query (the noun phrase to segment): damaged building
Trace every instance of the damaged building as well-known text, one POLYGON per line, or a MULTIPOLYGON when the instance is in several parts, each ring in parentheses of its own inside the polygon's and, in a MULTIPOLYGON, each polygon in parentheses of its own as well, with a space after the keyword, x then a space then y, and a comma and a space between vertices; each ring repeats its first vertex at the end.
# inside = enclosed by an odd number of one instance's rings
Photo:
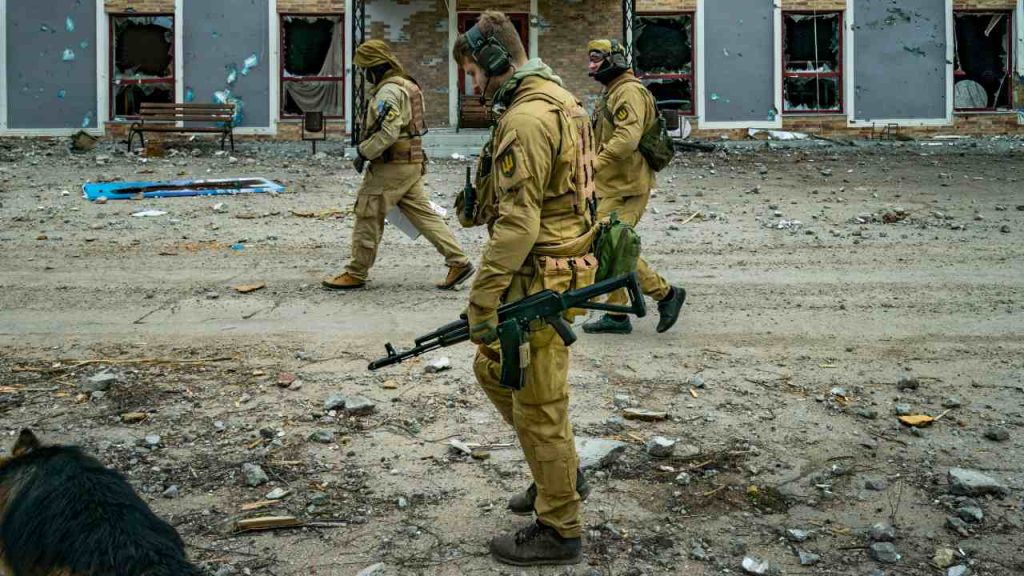
POLYGON ((894 125, 912 131, 978 134, 1020 133, 1024 120, 1023 0, 725 0, 50 0, 43 2, 0 0, 0 135, 59 135, 81 130, 121 137, 144 103, 234 103, 238 134, 297 138, 306 112, 322 112, 332 137, 345 138, 357 127, 366 92, 350 64, 355 44, 372 37, 387 40, 424 89, 428 123, 435 137, 487 127, 489 119, 469 81, 449 58, 455 35, 471 27, 483 10, 498 9, 510 14, 530 55, 545 59, 589 106, 601 88, 586 75, 586 40, 599 37, 622 38, 637 72, 655 96, 672 129, 689 124, 697 137, 765 128, 860 136, 894 125))

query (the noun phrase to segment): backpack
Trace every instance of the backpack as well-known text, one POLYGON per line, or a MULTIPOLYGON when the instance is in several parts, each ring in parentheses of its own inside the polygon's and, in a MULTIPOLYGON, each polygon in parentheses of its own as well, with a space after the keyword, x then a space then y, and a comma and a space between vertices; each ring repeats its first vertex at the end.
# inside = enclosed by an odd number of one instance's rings
POLYGON ((608 221, 601 223, 594 244, 594 253, 598 260, 598 268, 596 278, 596 282, 624 275, 636 271, 641 247, 641 239, 632 226, 619 220, 616 213, 612 213, 608 221))
MULTIPOLYGON (((652 125, 644 131, 638 144, 638 150, 645 159, 653 171, 659 172, 669 165, 675 154, 674 142, 668 133, 667 126, 664 118, 658 110, 656 101, 650 92, 639 79, 632 79, 637 83, 644 87, 644 91, 654 109, 656 118, 652 125)), ((614 121, 610 111, 606 107, 604 113, 609 123, 614 125, 614 121)))

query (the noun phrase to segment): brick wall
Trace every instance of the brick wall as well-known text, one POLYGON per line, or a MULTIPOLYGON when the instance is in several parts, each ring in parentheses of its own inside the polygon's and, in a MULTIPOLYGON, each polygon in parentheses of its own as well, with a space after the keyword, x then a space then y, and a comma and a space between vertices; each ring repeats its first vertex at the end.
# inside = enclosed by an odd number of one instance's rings
POLYGON ((566 87, 586 103, 592 103, 600 92, 602 86, 588 76, 587 64, 588 60, 586 46, 588 41, 595 38, 619 38, 622 34, 621 2, 614 0, 582 0, 570 3, 563 0, 540 0, 538 8, 540 12, 539 55, 564 80, 566 87))
POLYGON ((495 10, 505 12, 511 12, 528 13, 530 6, 529 0, 458 0, 457 9, 460 12, 481 12, 487 10, 495 10))
POLYGON ((278 11, 288 13, 292 12, 303 13, 344 13, 344 8, 345 4, 344 0, 277 0, 277 7, 278 11))

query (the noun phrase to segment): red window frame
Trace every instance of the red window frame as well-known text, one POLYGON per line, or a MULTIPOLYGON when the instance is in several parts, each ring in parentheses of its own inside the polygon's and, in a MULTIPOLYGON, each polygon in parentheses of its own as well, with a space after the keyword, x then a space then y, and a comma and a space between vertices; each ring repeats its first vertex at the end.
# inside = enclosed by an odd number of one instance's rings
MULTIPOLYGON (((1008 31, 1007 36, 1007 54, 1006 89, 1008 93, 1008 100, 1005 108, 1000 108, 996 102, 992 107, 978 108, 956 108, 954 100, 954 112, 1014 112, 1014 93, 1013 80, 1015 56, 1013 49, 1014 43, 1015 31, 1014 10, 997 10, 969 9, 967 10, 953 10, 954 42, 958 43, 956 24, 956 17, 960 14, 972 15, 999 14, 1003 15, 1007 20, 1008 31)), ((960 72, 956 70, 959 58, 957 50, 954 56, 954 86, 958 80, 967 76, 967 72, 960 72)))
POLYGON ((832 72, 787 72, 785 45, 782 51, 782 77, 779 89, 782 96, 783 108, 782 114, 796 115, 819 114, 840 115, 845 113, 844 57, 845 41, 845 10, 787 10, 782 12, 782 38, 785 43, 787 21, 786 16, 793 15, 836 15, 839 19, 837 28, 838 40, 837 69, 832 72), (837 85, 837 100, 839 105, 838 109, 796 110, 785 110, 785 86, 787 78, 835 78, 837 85))
MULTIPOLYGON (((695 47, 696 36, 695 32, 696 24, 696 12, 691 10, 683 10, 681 11, 649 11, 637 12, 634 16, 634 30, 636 26, 636 19, 644 17, 673 17, 688 16, 690 20, 690 73, 686 74, 658 73, 645 73, 635 72, 638 78, 644 80, 684 80, 689 84, 691 100, 689 108, 680 108, 678 111, 681 116, 696 116, 696 101, 697 97, 695 81, 697 70, 696 52, 695 47)), ((636 63, 634 62, 633 66, 636 71, 636 63)))
MULTIPOLYGON (((284 87, 285 82, 337 82, 341 85, 340 94, 340 103, 341 115, 324 115, 324 119, 343 119, 346 108, 345 91, 345 68, 342 66, 342 74, 338 76, 287 76, 285 71, 286 53, 285 19, 291 17, 314 18, 338 18, 343 24, 344 20, 344 13, 306 13, 284 12, 279 14, 280 36, 280 83, 279 92, 281 96, 279 115, 282 120, 302 120, 302 115, 289 114, 284 111, 287 100, 287 94, 284 87)), ((338 28, 341 32, 339 40, 342 51, 344 50, 345 42, 345 26, 343 25, 338 28)))
POLYGON ((108 13, 109 21, 108 53, 109 87, 109 117, 111 121, 127 121, 139 119, 139 115, 116 115, 117 87, 127 85, 160 84, 170 84, 172 95, 171 101, 175 101, 176 81, 176 64, 174 60, 177 53, 177 48, 174 44, 177 38, 175 31, 177 24, 174 13, 156 12, 149 13, 129 12, 108 13), (166 17, 171 19, 172 59, 170 68, 171 76, 158 78, 134 79, 123 79, 119 81, 116 76, 116 48, 115 43, 116 35, 115 20, 121 18, 157 18, 166 17))

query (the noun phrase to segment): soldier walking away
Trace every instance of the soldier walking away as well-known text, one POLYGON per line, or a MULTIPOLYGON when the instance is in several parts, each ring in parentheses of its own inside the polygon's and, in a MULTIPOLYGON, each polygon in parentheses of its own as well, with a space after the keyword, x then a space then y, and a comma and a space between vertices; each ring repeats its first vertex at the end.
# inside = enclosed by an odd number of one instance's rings
MULTIPOLYGON (((615 213, 620 221, 636 227, 645 212, 655 180, 655 174, 640 150, 640 142, 646 131, 656 128, 657 114, 654 97, 628 67, 624 48, 615 40, 592 40, 588 45, 590 75, 605 86, 594 112, 594 129, 598 155, 596 162, 596 185, 598 200, 599 219, 604 219, 615 213)), ((656 329, 658 333, 667 332, 676 322, 686 298, 686 291, 681 287, 671 285, 640 257, 637 267, 639 283, 644 293, 657 301, 660 318, 656 329)), ((605 314, 584 324, 584 332, 626 334, 633 332, 630 318, 625 315, 605 314)), ((626 291, 620 291, 609 296, 608 303, 624 304, 629 300, 626 291)))
POLYGON ((598 262, 590 250, 596 230, 593 183, 593 151, 589 116, 576 98, 562 86, 562 80, 539 59, 529 60, 513 24, 501 12, 487 11, 473 29, 459 36, 453 48, 453 58, 472 78, 483 99, 490 101, 498 120, 478 167, 476 198, 458 205, 463 225, 487 225, 490 236, 471 289, 467 312, 472 341, 479 345, 473 368, 478 381, 505 421, 514 428, 535 483, 508 503, 512 512, 537 515, 536 521, 516 532, 495 536, 489 546, 494 559, 513 565, 574 564, 581 560, 581 501, 588 491, 579 469, 569 412, 569 350, 548 323, 532 332, 522 358, 527 359, 524 387, 516 391, 501 386, 501 360, 496 331, 498 307, 548 288, 560 292, 593 284, 598 262))
POLYGON ((431 207, 422 185, 426 159, 422 147, 422 136, 425 132, 423 97, 420 87, 404 70, 385 42, 378 40, 369 40, 357 48, 353 63, 364 71, 368 82, 372 85, 371 100, 366 112, 365 123, 371 130, 358 146, 354 167, 360 172, 369 164, 357 196, 351 246, 351 259, 343 273, 322 283, 325 288, 343 290, 364 287, 370 270, 376 258, 386 213, 396 206, 445 258, 448 269, 447 277, 436 287, 443 289, 452 289, 469 278, 474 272, 474 268, 445 222, 431 207))

